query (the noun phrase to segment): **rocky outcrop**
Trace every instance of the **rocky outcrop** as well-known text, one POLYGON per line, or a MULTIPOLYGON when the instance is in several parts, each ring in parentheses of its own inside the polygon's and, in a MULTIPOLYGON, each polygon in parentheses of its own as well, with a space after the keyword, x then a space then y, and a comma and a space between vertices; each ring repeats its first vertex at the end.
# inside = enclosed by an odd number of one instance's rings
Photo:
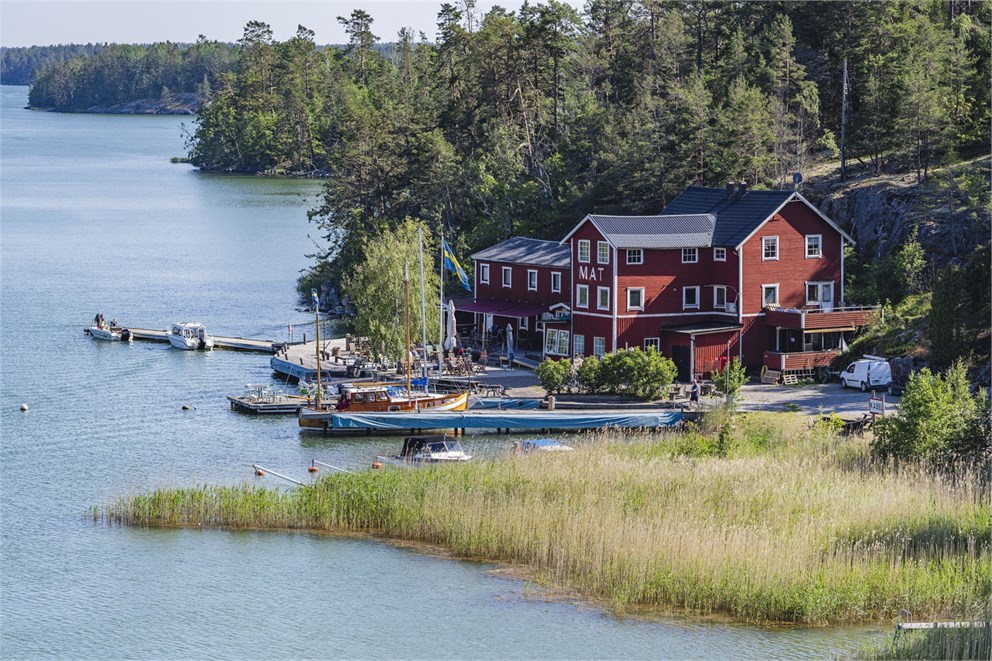
POLYGON ((143 114, 166 115, 195 115, 199 108, 199 100, 196 94, 188 93, 180 93, 157 99, 147 98, 124 103, 105 106, 94 106, 73 112, 109 114, 143 114))

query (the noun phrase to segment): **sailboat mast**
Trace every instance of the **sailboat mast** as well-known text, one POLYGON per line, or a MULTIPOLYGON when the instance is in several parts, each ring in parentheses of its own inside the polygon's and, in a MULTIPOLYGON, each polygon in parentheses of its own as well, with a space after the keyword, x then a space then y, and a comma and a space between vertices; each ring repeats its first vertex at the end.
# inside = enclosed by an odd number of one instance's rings
POLYGON ((318 300, 315 296, 315 303, 314 307, 315 313, 316 341, 316 354, 317 376, 317 383, 315 408, 320 411, 322 404, 321 385, 321 375, 320 350, 321 346, 320 339, 319 310, 318 300))
POLYGON ((445 325, 444 310, 444 238, 441 232, 439 272, 440 276, 439 319, 438 369, 439 378, 443 373, 444 334, 445 325))
POLYGON ((411 402, 413 398, 411 386, 411 373, 410 350, 410 314, 409 305, 409 273, 408 262, 405 265, 405 276, 404 280, 405 290, 405 309, 406 343, 405 352, 406 350, 406 360, 407 392, 411 402))
POLYGON ((422 228, 418 228, 418 240, 420 268, 421 303, 422 325, 422 348, 423 354, 421 362, 422 366, 422 376, 426 380, 428 376, 427 357, 427 353, 426 349, 427 343, 426 314, 425 281, 422 233, 422 228))

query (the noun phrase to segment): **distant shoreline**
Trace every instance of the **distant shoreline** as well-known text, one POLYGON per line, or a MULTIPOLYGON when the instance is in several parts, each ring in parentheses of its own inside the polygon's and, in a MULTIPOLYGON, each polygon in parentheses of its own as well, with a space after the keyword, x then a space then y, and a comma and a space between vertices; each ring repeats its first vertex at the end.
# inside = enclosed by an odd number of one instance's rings
POLYGON ((145 98, 116 104, 100 105, 91 106, 87 108, 51 108, 31 106, 27 106, 27 109, 62 113, 115 114, 176 115, 196 115, 199 110, 200 102, 195 94, 187 93, 169 95, 166 99, 145 98))

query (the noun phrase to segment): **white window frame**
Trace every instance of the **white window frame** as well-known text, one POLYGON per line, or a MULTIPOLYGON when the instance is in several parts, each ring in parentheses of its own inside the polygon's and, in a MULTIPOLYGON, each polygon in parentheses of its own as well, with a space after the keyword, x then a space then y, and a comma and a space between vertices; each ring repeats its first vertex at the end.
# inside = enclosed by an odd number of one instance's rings
POLYGON ((546 355, 548 354, 557 355, 557 349, 559 329, 548 329, 544 338, 544 351, 546 355))
POLYGON ((545 323, 541 321, 537 321, 535 325, 535 332, 538 333, 543 333, 545 330, 545 323))
POLYGON ((642 265, 644 261, 643 249, 626 249, 626 261, 627 265, 642 265))
POLYGON ((562 272, 551 272, 551 289, 552 293, 561 293, 562 272))
POLYGON ((573 356, 585 356, 585 339, 583 334, 574 334, 573 337, 573 356))
POLYGON ((822 292, 824 285, 828 285, 833 288, 834 282, 832 281, 807 281, 805 284, 805 299, 806 305, 822 305, 823 295, 822 297, 822 292), (817 297, 815 301, 810 299, 809 294, 811 285, 815 287, 817 297))
POLYGON ((589 308, 589 285, 580 284, 576 286, 576 308, 589 308))
POLYGON ((650 347, 653 347, 660 352, 660 337, 648 337, 644 339, 644 344, 643 348, 646 352, 650 347))
POLYGON ((597 287, 597 310, 610 310, 610 287, 597 287), (603 304, 605 294, 605 307, 603 304))
POLYGON ((779 307, 779 283, 761 284, 761 295, 762 307, 779 307), (766 291, 772 289, 775 291, 775 298, 774 303, 767 303, 766 291))
POLYGON ((821 234, 814 234, 810 235, 805 235, 805 259, 818 259, 823 257, 823 242, 821 234), (811 247, 815 246, 815 253, 811 255, 811 247), (811 243, 811 239, 816 241, 811 243))
POLYGON ((627 297, 627 310, 636 310, 643 311, 645 306, 644 293, 646 288, 640 287, 632 287, 626 289, 627 297), (633 292, 637 292, 639 296, 639 304, 633 305, 631 301, 631 295, 633 292))
POLYGON ((713 260, 718 261, 725 262, 727 259, 727 249, 724 247, 713 247, 713 260))
POLYGON ((589 263, 591 260, 591 241, 589 240, 580 239, 577 243, 577 252, 578 262, 583 263, 589 263))
POLYGON ((489 284, 490 272, 490 268, 489 264, 480 264, 480 284, 489 284))
POLYGON ((698 263, 698 248, 682 248, 682 264, 698 263))
POLYGON ((523 317, 519 319, 519 329, 529 330, 529 317, 523 317))
POLYGON ((686 286, 682 288, 683 298, 683 310, 696 309, 700 309, 700 286, 686 286), (687 292, 694 291, 695 303, 691 304, 687 303, 687 292))
POLYGON ((512 267, 503 266, 501 271, 502 275, 502 288, 512 288, 512 267))
POLYGON ((605 241, 597 241, 597 264, 610 264, 610 250, 609 243, 605 241))
POLYGON ((727 287, 722 285, 716 285, 713 289, 713 308, 716 310, 726 310, 727 298, 726 300, 727 291, 727 287), (723 301, 721 304, 718 299, 721 292, 722 294, 723 301))
POLYGON ((762 261, 777 261, 779 258, 779 236, 767 236, 761 238, 762 261), (773 248, 774 255, 768 256, 769 247, 773 248))
POLYGON ((593 354, 598 358, 602 358, 606 352, 606 348, 605 337, 598 337, 594 336, 593 341, 593 354))
POLYGON ((538 291, 538 271, 535 269, 528 269, 527 272, 528 291, 538 291))

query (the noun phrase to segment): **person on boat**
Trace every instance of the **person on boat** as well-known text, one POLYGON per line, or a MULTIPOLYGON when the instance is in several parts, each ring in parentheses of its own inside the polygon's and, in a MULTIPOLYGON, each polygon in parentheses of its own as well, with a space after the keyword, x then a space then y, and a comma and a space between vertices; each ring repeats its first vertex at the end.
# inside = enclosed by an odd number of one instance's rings
POLYGON ((338 411, 342 411, 348 408, 349 405, 349 401, 346 393, 342 393, 339 397, 338 402, 336 408, 338 411))
POLYGON ((104 318, 102 312, 98 312, 94 320, 95 324, 97 328, 101 329, 103 328, 104 318))
POLYGON ((112 318, 112 319, 110 322, 110 326, 111 328, 115 328, 117 326, 117 322, 116 318, 112 318))
POLYGON ((690 390, 690 407, 698 409, 699 405, 699 401, 700 387, 696 379, 693 379, 690 390))

